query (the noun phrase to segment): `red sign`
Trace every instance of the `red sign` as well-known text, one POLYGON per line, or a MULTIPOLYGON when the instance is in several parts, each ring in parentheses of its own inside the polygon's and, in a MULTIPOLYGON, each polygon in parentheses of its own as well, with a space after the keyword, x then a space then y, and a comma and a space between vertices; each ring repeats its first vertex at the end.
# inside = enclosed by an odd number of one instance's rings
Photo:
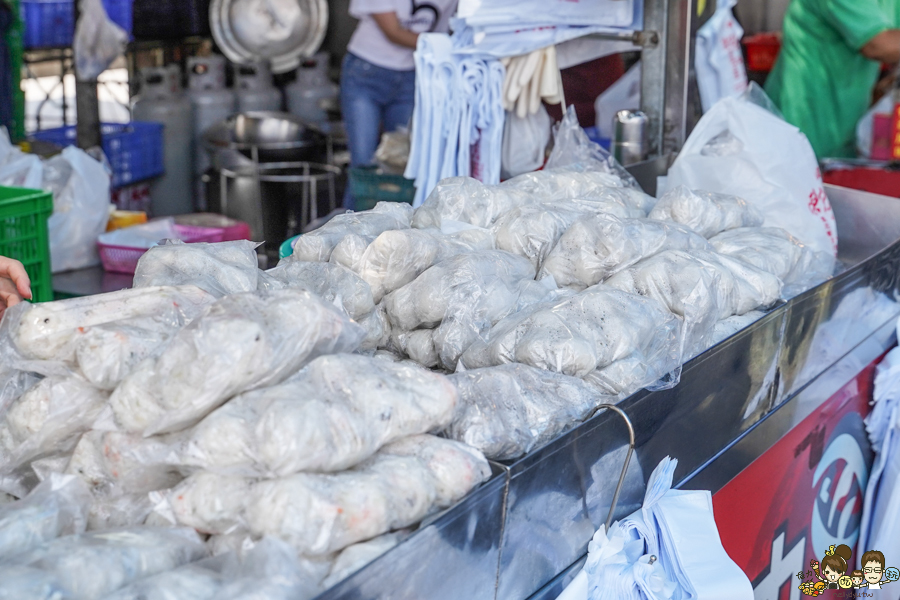
MULTIPOLYGON (((869 412, 876 361, 799 424, 713 496, 714 513, 724 547, 733 560, 744 570, 753 585, 756 600, 797 600, 801 598, 799 573, 808 574, 811 559, 821 562, 830 545, 846 544, 855 551, 850 563, 859 564, 856 552, 863 498, 873 457, 866 435, 863 420, 869 412)), ((826 598, 845 591, 825 591, 821 597, 826 598)))

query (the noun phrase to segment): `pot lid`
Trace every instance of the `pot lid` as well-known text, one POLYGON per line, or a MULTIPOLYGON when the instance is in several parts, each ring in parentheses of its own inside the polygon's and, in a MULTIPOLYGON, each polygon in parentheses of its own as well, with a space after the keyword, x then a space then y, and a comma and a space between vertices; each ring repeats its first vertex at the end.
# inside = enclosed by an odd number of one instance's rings
POLYGON ((213 0, 210 5, 210 22, 213 36, 217 44, 228 59, 237 64, 246 64, 270 60, 272 73, 283 73, 297 68, 304 57, 311 56, 320 48, 326 32, 328 19, 328 8, 326 0, 213 0))

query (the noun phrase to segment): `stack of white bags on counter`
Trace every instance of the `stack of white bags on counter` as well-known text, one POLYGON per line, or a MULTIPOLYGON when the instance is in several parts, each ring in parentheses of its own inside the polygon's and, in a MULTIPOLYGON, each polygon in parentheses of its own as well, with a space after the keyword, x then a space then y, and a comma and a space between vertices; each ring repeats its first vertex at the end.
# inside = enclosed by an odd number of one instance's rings
POLYGON ((341 215, 298 239, 293 254, 268 272, 257 269, 254 243, 162 244, 140 259, 133 290, 9 309, 0 325, 0 502, 16 500, 1 509, 41 520, 40 497, 54 496, 52 527, 0 514, 0 550, 30 534, 29 551, 0 558, 0 576, 25 590, 45 590, 43 597, 96 598, 120 589, 121 597, 145 597, 147 586, 198 585, 217 599, 269 576, 277 587, 263 597, 312 597, 399 542, 422 519, 451 506, 492 475, 486 459, 513 460, 558 436, 592 414, 598 404, 617 401, 642 388, 675 386, 682 363, 754 320, 777 301, 830 277, 835 257, 778 228, 766 227, 751 201, 678 187, 657 201, 643 193, 629 174, 587 141, 571 113, 560 128, 549 168, 490 187, 468 177, 443 180, 420 208, 382 202, 370 211, 341 215), (111 554, 116 567, 96 572, 111 554))
POLYGON ((684 491, 671 489, 677 460, 666 457, 656 468, 650 476, 642 508, 626 518, 598 531, 589 545, 589 552, 583 569, 557 600, 663 600, 686 599, 709 600, 752 600, 754 596, 750 581, 723 549, 713 514, 711 494, 707 491, 684 491))

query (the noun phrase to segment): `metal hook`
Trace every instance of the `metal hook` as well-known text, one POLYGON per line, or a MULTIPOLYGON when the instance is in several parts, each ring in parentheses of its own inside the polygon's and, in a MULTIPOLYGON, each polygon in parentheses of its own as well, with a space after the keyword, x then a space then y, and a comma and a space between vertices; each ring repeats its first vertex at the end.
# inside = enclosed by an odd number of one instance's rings
POLYGON ((607 533, 611 525, 621 491, 623 487, 626 475, 635 446, 635 435, 633 425, 629 417, 623 410, 612 404, 599 404, 585 421, 595 416, 602 409, 608 409, 618 414, 625 422, 627 426, 629 435, 629 446, 623 467, 611 503, 605 526, 607 533))

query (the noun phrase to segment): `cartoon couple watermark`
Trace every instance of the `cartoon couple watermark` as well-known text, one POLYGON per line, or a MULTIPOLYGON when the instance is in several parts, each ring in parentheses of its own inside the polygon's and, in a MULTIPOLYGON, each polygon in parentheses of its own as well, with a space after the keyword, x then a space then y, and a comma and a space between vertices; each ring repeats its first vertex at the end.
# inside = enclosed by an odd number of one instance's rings
POLYGON ((852 550, 844 544, 836 546, 832 545, 820 563, 814 560, 810 563, 811 571, 798 573, 797 576, 802 582, 799 587, 802 593, 809 596, 817 596, 830 589, 856 590, 861 593, 870 590, 880 590, 885 584, 900 580, 900 570, 894 567, 886 568, 886 562, 882 551, 870 550, 863 553, 860 562, 861 569, 851 571, 849 567, 852 550))

